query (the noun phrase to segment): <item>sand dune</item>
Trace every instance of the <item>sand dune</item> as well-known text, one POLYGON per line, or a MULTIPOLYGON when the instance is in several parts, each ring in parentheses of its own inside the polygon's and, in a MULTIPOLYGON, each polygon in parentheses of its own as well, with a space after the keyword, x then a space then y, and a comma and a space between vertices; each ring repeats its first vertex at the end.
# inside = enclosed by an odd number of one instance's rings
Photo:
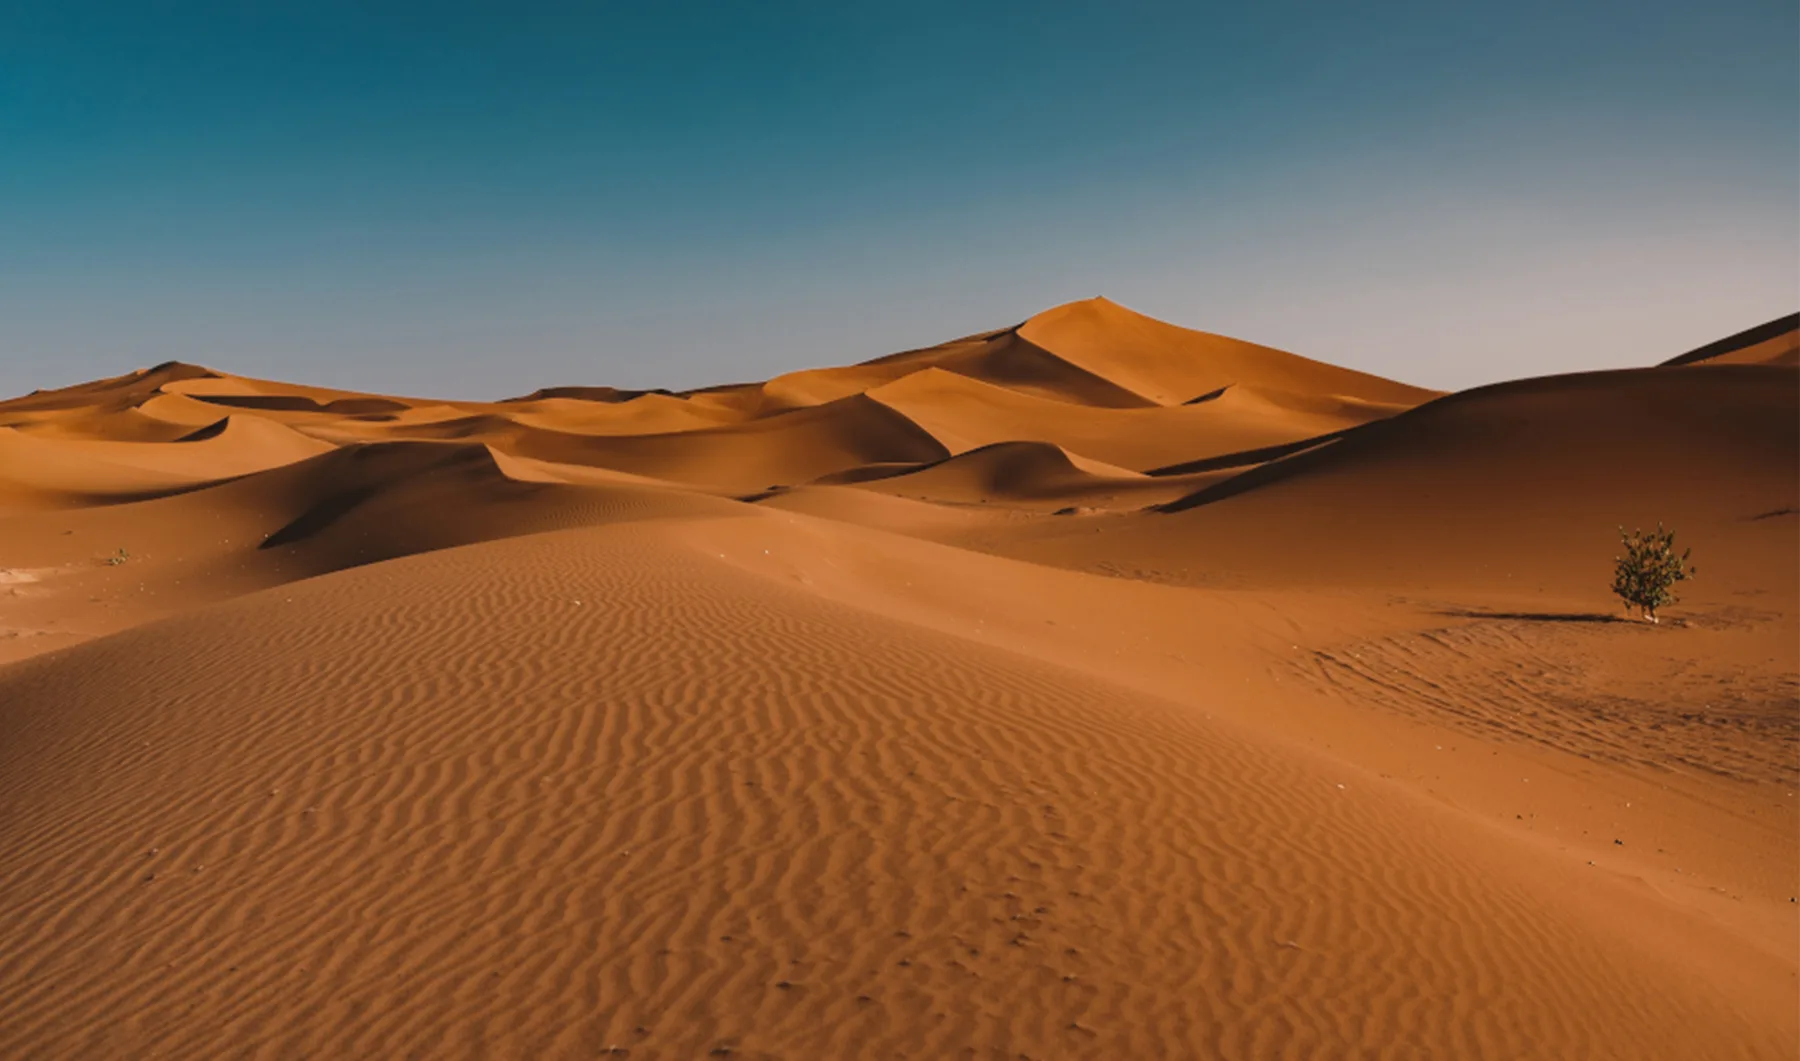
POLYGON ((1753 329, 1663 367, 1522 381, 1446 396, 1150 319, 1093 299, 1002 329, 871 361, 684 393, 565 386, 498 403, 396 397, 257 380, 180 363, 0 403, 0 976, 0 1056, 1022 1058, 1783 1058, 1800 1049, 1800 800, 1800 415, 1790 330, 1753 329), (1693 546, 1702 573, 1660 626, 1623 621, 1606 590, 1617 527, 1664 520, 1693 546))
POLYGON ((1074 406, 985 384, 939 369, 924 369, 866 393, 923 427, 954 453, 1007 441, 1045 441, 1105 462, 1138 471, 1286 443, 1366 423, 1371 416, 1292 408, 1245 388, 1228 388, 1216 398, 1197 404, 1129 409, 1074 406))
POLYGON ((141 499, 287 464, 332 449, 328 443, 305 437, 277 423, 255 417, 227 417, 166 443, 57 438, 49 439, 14 428, 0 428, 0 505, 10 496, 13 504, 25 503, 28 498, 46 504, 69 506, 141 499))
POLYGON ((1037 442, 999 442, 903 473, 863 479, 859 485, 864 489, 951 504, 1005 504, 1010 506, 1057 510, 1060 514, 1072 514, 1081 509, 1140 507, 1183 497, 1198 487, 1207 476, 1151 477, 1080 456, 1052 444, 1037 442))
MULTIPOLYGON (((14 1048, 195 1050, 219 1039, 341 1055, 417 1050, 577 1057, 616 1043, 671 1057, 727 1046, 742 1054, 858 1055, 979 1049, 1100 1056, 1199 1053, 1266 1058, 1383 1051, 1397 1038, 1452 1052, 1515 1056, 1548 1043, 1587 1056, 1700 1055, 1719 1038, 1774 1051, 1783 1031, 1749 1021, 1722 987, 1690 981, 1594 926, 1580 905, 1456 833, 1446 816, 1239 730, 1081 676, 813 597, 662 533, 540 536, 325 578, 16 668, 4 678, 8 703, 56 698, 60 711, 9 721, 4 797, 21 945, 9 976, 14 1048), (127 1024, 58 1028, 55 1014, 123 995, 139 1017, 127 1024), (166 677, 142 702, 118 695, 146 667, 166 677), (223 1025, 178 1019, 196 1003, 228 1016, 223 1025)), ((781 541, 713 530, 707 548, 781 541)))
POLYGON ((807 370, 778 377, 761 387, 768 407, 777 409, 816 404, 877 388, 921 371, 934 368, 1045 400, 1106 408, 1134 408, 1152 405, 1151 401, 1051 353, 1022 338, 1017 327, 973 336, 932 347, 909 351, 842 368, 807 370))
POLYGON ((0 403, 0 425, 49 436, 147 442, 173 441, 190 430, 218 420, 224 412, 167 392, 164 388, 181 380, 211 373, 209 369, 177 363, 171 363, 119 377, 48 391, 41 391, 0 403))
POLYGON ((1398 409, 1419 403, 1436 393, 1237 340, 1181 328, 1135 313, 1102 297, 1060 306, 1034 317, 1019 329, 1020 336, 1066 360, 1161 405, 1180 404, 1229 385, 1254 385, 1270 390, 1337 395, 1398 409))
POLYGON ((1792 366, 1800 365, 1800 314, 1791 314, 1706 345, 1664 362, 1665 367, 1694 364, 1763 364, 1792 366))
POLYGON ((736 493, 751 492, 771 485, 805 482, 830 473, 877 462, 934 460, 948 454, 941 442, 915 422, 864 395, 855 395, 828 403, 727 427, 664 434, 578 439, 546 432, 522 433, 510 448, 523 455, 569 464, 590 464, 736 493))
POLYGON ((664 433, 718 426, 743 419, 731 410, 658 394, 649 394, 623 402, 600 404, 552 398, 516 405, 518 411, 507 414, 524 425, 576 431, 580 433, 614 435, 664 433))
POLYGON ((288 471, 283 480, 245 485, 284 502, 286 520, 263 537, 259 549, 284 549, 310 556, 310 566, 321 573, 413 553, 573 526, 679 514, 693 516, 717 510, 718 501, 639 482, 575 483, 553 477, 542 464, 521 466, 480 444, 444 445, 410 442, 347 447, 288 471), (458 514, 452 521, 441 518, 447 509, 458 514))
POLYGON ((631 472, 732 494, 798 483, 878 464, 917 464, 1000 442, 1043 442, 1138 471, 1285 445, 1381 419, 1432 395, 1428 392, 1248 344, 1164 325, 1099 299, 1041 313, 1020 326, 846 367, 794 372, 763 383, 678 393, 600 388, 555 388, 498 403, 429 401, 250 379, 177 362, 116 379, 0 405, 0 425, 47 436, 153 442, 173 442, 232 413, 269 420, 326 443, 430 441, 480 442, 523 457, 631 472))
POLYGON ((1571 592, 1594 585, 1615 551, 1617 526, 1651 526, 1661 519, 1685 531, 1697 550, 1712 557, 1710 585, 1758 585, 1788 601, 1795 595, 1794 514, 1800 507, 1800 435, 1796 429, 1793 370, 1779 367, 1696 366, 1678 373, 1643 370, 1532 380, 1457 394, 1285 459, 1264 464, 1109 529, 1104 544, 1081 543, 1078 550, 1154 563, 1203 550, 1216 566, 1267 580, 1422 586, 1471 586, 1571 592))

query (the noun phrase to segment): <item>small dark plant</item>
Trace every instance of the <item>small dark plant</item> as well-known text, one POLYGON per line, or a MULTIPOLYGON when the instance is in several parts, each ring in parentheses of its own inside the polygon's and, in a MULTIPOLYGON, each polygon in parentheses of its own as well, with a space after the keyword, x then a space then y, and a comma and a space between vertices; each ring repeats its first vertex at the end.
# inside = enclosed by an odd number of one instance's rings
POLYGON ((1676 602, 1675 584, 1693 577, 1697 570, 1688 563, 1691 550, 1675 551, 1674 532, 1667 530, 1659 523, 1655 531, 1647 533, 1637 530, 1627 534, 1621 526, 1620 533, 1625 552, 1615 559, 1615 576, 1612 589, 1628 606, 1636 606, 1644 619, 1656 624, 1658 609, 1676 602))

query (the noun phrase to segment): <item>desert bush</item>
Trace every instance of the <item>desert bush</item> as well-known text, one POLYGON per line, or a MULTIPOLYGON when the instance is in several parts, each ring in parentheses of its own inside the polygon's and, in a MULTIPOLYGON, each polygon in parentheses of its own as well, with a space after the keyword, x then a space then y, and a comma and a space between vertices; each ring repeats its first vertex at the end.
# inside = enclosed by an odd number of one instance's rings
POLYGON ((1655 531, 1647 533, 1637 529, 1629 533, 1619 528, 1625 554, 1615 558, 1615 574, 1612 591, 1624 601, 1627 607, 1637 606, 1641 617, 1656 624, 1658 609, 1678 601, 1673 586, 1695 576, 1696 570, 1688 561, 1692 550, 1684 550, 1677 554, 1674 543, 1675 532, 1667 530, 1659 523, 1655 531))

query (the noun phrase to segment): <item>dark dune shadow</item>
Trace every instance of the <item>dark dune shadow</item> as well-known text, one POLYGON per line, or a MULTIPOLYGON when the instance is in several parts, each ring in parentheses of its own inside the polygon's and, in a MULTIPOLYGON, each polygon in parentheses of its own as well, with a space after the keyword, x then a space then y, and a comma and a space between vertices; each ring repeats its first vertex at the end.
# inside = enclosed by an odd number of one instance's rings
POLYGON ((1661 363, 1661 367, 1682 366, 1706 361, 1763 342, 1800 327, 1800 312, 1779 318, 1716 341, 1670 359, 1661 363))
POLYGON ((1190 399, 1181 404, 1190 406, 1201 404, 1214 400, 1224 395, 1231 385, 1228 384, 1190 399))
POLYGON ((1336 431, 1295 441, 1189 461, 1148 470, 1145 474, 1152 477, 1161 477, 1258 465, 1322 446, 1343 436, 1356 428, 1347 428, 1336 431))
POLYGON ((350 416, 404 412, 410 408, 406 404, 388 399, 373 397, 336 399, 323 404, 309 397, 289 395, 201 395, 189 396, 209 404, 263 411, 329 413, 350 416))
POLYGON ((1436 614, 1460 618, 1504 620, 1557 623, 1623 623, 1633 621, 1619 616, 1604 613, 1578 612, 1499 612, 1468 609, 1445 609, 1436 614))
POLYGON ((176 442, 194 442, 206 440, 220 436, 229 425, 229 417, 224 417, 210 424, 206 425, 178 438, 176 442))
POLYGON ((675 392, 662 388, 640 389, 624 389, 602 386, 558 386, 538 389, 530 394, 518 397, 502 399, 501 403, 518 403, 554 398, 563 398, 611 404, 621 404, 646 395, 659 395, 673 397, 681 397, 675 392))
POLYGON ((324 498, 293 520, 265 538, 258 548, 269 549, 296 543, 321 532, 374 496, 376 488, 371 485, 338 491, 324 498))

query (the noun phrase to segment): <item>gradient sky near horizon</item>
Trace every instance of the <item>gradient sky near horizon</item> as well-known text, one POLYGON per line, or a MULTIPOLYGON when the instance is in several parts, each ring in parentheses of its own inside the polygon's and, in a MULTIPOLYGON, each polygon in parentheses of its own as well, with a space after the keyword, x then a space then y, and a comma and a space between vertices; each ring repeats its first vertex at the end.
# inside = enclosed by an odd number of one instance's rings
POLYGON ((1160 318, 1431 386, 1454 388, 1518 376, 1649 363, 1800 308, 1800 14, 1792 0, 1446 3, 752 4, 327 3, 0 4, 0 395, 68 384, 170 359, 321 385, 448 397, 503 397, 554 384, 689 387, 864 359, 1016 322, 1054 303, 1100 294, 1160 318))

